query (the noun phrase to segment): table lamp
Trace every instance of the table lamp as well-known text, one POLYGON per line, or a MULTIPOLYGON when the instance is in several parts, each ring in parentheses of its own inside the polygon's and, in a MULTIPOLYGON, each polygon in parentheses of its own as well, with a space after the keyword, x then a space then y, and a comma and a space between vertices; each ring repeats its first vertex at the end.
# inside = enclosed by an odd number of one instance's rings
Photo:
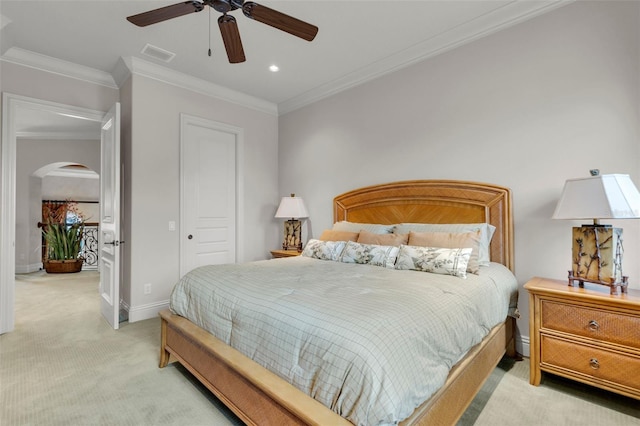
POLYGON ((301 221, 297 219, 308 217, 308 213, 303 200, 292 193, 290 197, 283 197, 275 215, 276 218, 290 218, 284 222, 284 239, 282 247, 285 250, 302 250, 301 231, 301 221))
POLYGON ((567 180, 552 219, 592 219, 594 223, 572 228, 572 268, 569 272, 569 285, 573 286, 577 281, 582 288, 585 281, 610 286, 610 294, 617 294, 617 287, 621 288, 622 294, 627 292, 628 277, 622 275, 622 259, 623 255, 622 236, 622 229, 599 223, 599 219, 615 219, 640 218, 640 194, 629 175, 617 174, 600 175, 598 169, 592 169, 590 177, 567 180))

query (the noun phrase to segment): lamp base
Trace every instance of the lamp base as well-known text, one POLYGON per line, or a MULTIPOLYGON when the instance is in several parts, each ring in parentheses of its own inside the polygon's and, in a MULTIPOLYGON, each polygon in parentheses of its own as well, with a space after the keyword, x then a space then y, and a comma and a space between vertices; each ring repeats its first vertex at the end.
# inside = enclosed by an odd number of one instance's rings
POLYGON ((293 219, 291 219, 284 222, 284 240, 282 246, 282 250, 296 250, 300 252, 302 251, 301 230, 301 221, 293 219))
POLYGON ((617 285, 623 282, 622 265, 623 252, 622 239, 622 229, 610 226, 592 225, 584 225, 580 227, 574 227, 572 235, 573 240, 572 247, 572 265, 570 273, 570 279, 586 282, 591 282, 611 286, 617 285))
POLYGON ((622 276, 622 281, 610 283, 608 282, 589 279, 586 279, 582 277, 576 277, 573 275, 573 271, 568 271, 568 276, 569 286, 575 286, 575 282, 577 281, 580 288, 584 288, 584 282, 588 282, 606 286, 610 287, 610 295, 617 295, 618 293, 617 288, 620 287, 620 291, 624 294, 627 293, 628 280, 628 276, 622 276))

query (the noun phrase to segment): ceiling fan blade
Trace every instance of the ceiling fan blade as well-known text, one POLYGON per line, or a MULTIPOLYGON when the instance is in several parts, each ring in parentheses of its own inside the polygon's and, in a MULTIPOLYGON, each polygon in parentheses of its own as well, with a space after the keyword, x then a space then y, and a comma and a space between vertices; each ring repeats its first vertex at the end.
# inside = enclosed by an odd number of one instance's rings
POLYGON ((308 41, 312 41, 315 37, 318 31, 318 27, 267 7, 250 1, 244 3, 242 8, 245 16, 281 30, 288 33, 308 41))
POLYGON ((240 36, 235 18, 232 16, 225 14, 218 18, 218 22, 222 37, 230 64, 231 63, 240 63, 245 61, 245 56, 240 36))
POLYGON ((198 1, 192 0, 194 1, 188 1, 156 9, 127 17, 126 19, 130 22, 138 26, 143 27, 177 17, 203 10, 204 4, 198 1))

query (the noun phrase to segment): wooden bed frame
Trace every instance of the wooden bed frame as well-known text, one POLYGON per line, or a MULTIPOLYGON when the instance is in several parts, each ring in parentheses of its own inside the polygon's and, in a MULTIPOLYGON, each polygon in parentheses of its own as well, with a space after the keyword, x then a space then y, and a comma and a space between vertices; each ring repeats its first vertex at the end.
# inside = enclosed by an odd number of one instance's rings
MULTIPOLYGON (((250 359, 184 318, 165 310, 160 313, 162 319, 161 336, 160 367, 165 367, 172 357, 183 365, 245 423, 251 425, 352 425, 351 423, 250 359)), ((472 182, 444 180, 414 180, 366 187, 337 196, 334 200, 334 221, 348 220, 352 222, 389 224, 400 223, 470 223, 487 222, 497 227, 490 246, 491 261, 502 263, 513 271, 513 227, 510 189, 499 186, 472 182)), ((444 386, 418 408, 401 425, 434 425, 455 424, 464 412, 504 354, 515 356, 515 319, 509 317, 497 326, 452 369, 444 386)))

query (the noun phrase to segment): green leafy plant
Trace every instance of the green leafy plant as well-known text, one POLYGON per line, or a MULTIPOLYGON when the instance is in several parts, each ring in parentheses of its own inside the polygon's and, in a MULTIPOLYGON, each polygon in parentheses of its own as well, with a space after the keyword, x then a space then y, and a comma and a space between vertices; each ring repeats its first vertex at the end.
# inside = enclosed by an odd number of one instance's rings
POLYGON ((77 209, 77 203, 67 200, 64 204, 44 206, 43 211, 45 214, 45 221, 42 232, 47 245, 47 260, 69 260, 81 258, 80 253, 82 240, 84 232, 84 226, 85 219, 81 212, 77 209), (75 220, 72 224, 67 222, 67 212, 72 212, 75 220))

